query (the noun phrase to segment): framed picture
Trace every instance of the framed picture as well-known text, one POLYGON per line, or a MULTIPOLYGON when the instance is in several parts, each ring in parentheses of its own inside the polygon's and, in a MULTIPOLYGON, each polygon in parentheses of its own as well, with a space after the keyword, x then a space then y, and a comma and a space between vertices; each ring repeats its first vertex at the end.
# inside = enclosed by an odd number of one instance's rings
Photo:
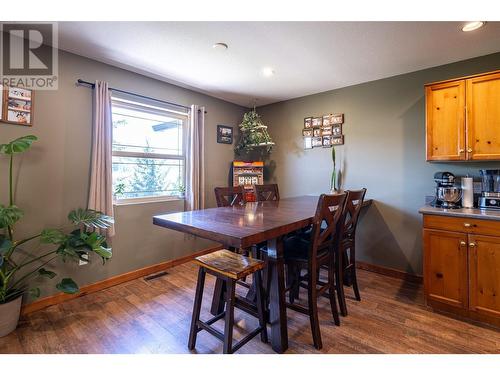
POLYGON ((330 119, 331 115, 324 115, 323 118, 322 125, 325 126, 329 126, 330 124, 330 119))
POLYGON ((323 136, 322 139, 322 146, 325 147, 330 147, 332 146, 331 141, 332 137, 329 135, 327 136, 323 136))
POLYGON ((314 117, 316 118, 312 118, 312 127, 318 127, 322 126, 322 124, 323 118, 321 117, 314 117))
POLYGON ((313 137, 312 140, 312 147, 322 147, 322 137, 313 137))
POLYGON ((33 126, 33 109, 34 95, 32 90, 14 87, 5 87, 2 91, 2 108, 3 110, 2 121, 8 123, 29 126, 33 126))
POLYGON ((0 84, 0 121, 4 120, 3 119, 3 85, 0 84))
POLYGON ((341 136, 342 134, 342 124, 335 124, 337 125, 333 125, 332 129, 332 133, 331 134, 336 137, 341 136))
POLYGON ((304 128, 310 128, 312 125, 312 117, 306 117, 308 118, 304 118, 304 128))
POLYGON ((302 135, 305 137, 312 137, 313 135, 313 129, 309 128, 307 129, 303 129, 302 131, 302 135))
POLYGON ((344 115, 342 114, 332 114, 330 118, 330 122, 332 125, 335 124, 343 124, 344 120, 344 115))
POLYGON ((323 126, 322 130, 322 134, 323 136, 327 136, 332 135, 332 127, 330 126, 323 126))
POLYGON ((313 129, 313 136, 316 137, 320 137, 322 134, 322 129, 320 128, 317 128, 313 129))
POLYGON ((311 149, 313 147, 312 144, 312 138, 310 137, 304 137, 304 149, 311 149))
POLYGON ((331 145, 343 145, 344 143, 344 136, 342 135, 339 137, 332 137, 331 140, 331 145))
POLYGON ((222 125, 217 125, 217 143, 228 144, 232 144, 233 142, 233 127, 222 125))

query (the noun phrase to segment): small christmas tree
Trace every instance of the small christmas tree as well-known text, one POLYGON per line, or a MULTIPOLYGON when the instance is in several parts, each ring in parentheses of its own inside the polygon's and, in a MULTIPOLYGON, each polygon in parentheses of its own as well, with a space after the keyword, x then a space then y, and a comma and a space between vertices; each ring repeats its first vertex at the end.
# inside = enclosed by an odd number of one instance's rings
POLYGON ((239 126, 240 132, 240 136, 239 141, 235 148, 235 152, 239 155, 242 150, 246 151, 250 151, 261 147, 265 147, 266 152, 270 152, 274 144, 267 130, 267 126, 263 124, 254 107, 252 111, 245 113, 242 122, 239 126))

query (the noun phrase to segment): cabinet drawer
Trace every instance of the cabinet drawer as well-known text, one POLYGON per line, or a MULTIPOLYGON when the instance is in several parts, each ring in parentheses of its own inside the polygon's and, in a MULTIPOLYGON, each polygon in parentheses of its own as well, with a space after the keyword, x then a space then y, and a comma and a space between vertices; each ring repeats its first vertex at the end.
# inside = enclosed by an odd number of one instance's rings
POLYGON ((466 233, 490 235, 495 236, 500 236, 500 221, 474 219, 459 217, 453 217, 434 215, 424 215, 424 223, 423 224, 425 228, 443 230, 466 233))

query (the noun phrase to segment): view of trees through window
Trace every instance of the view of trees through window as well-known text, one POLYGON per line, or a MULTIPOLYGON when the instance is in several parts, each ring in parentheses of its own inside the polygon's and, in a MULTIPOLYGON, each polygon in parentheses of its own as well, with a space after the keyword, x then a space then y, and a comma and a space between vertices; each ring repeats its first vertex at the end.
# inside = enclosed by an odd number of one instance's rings
POLYGON ((171 114, 167 111, 155 107, 143 106, 137 103, 130 103, 118 101, 113 101, 113 171, 113 188, 115 199, 124 199, 169 196, 182 196, 184 192, 184 164, 185 160, 183 146, 183 126, 187 117, 176 114, 171 114))

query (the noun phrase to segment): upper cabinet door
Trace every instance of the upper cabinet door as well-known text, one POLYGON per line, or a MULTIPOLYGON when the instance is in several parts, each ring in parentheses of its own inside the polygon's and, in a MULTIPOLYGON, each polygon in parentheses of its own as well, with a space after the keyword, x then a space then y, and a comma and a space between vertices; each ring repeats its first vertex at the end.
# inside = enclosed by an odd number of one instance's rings
POLYGON ((467 160, 500 160, 500 73, 499 73, 467 79, 467 160))
POLYGON ((453 160, 466 160, 465 147, 465 79, 428 86, 426 88, 426 161, 453 160))

